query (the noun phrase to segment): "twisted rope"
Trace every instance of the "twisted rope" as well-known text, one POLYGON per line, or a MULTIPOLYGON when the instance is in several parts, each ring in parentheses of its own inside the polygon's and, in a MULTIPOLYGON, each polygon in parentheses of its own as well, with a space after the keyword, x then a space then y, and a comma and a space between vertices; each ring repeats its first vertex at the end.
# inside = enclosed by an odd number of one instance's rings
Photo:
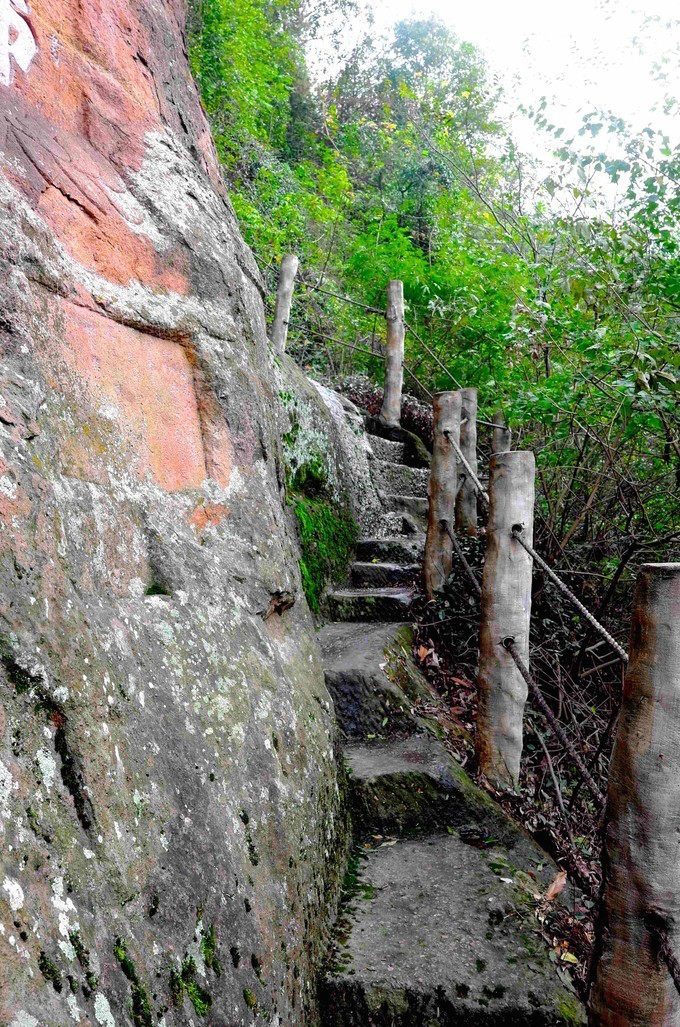
POLYGON ((546 562, 535 550, 531 545, 522 538, 523 525, 514 525, 512 529, 512 536, 544 571, 558 588, 580 612, 591 625, 608 643, 618 655, 624 664, 628 664, 628 656, 626 652, 610 634, 606 629, 586 608, 546 562))
POLYGON ((487 493, 484 489, 478 477, 453 436, 450 431, 445 431, 444 433, 453 447, 458 458, 467 472, 475 488, 486 505, 489 506, 489 497, 487 493))
POLYGON ((657 934, 660 944, 660 954, 665 964, 674 983, 677 992, 680 996, 680 963, 672 950, 669 938, 666 930, 658 930, 657 934))
POLYGON ((440 523, 442 528, 446 531, 453 545, 455 551, 466 572, 476 594, 481 598, 482 591, 481 586, 465 555, 455 534, 446 520, 442 519, 440 523))
POLYGON ((604 806, 605 798, 595 782, 582 759, 575 749, 551 710, 529 670, 523 662, 517 651, 514 639, 511 635, 502 640, 501 644, 510 654, 517 668, 527 685, 530 693, 540 708, 554 733, 570 755, 594 797, 604 806))

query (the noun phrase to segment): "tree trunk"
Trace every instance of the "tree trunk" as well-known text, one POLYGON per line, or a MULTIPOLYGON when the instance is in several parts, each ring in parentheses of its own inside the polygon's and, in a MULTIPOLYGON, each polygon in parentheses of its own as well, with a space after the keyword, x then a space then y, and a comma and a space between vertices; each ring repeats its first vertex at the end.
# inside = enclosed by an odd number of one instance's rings
POLYGON ((505 788, 516 788, 518 784, 523 740, 523 719, 527 687, 510 654, 501 644, 504 637, 513 636, 518 654, 528 667, 532 579, 532 559, 512 536, 512 525, 523 524, 523 540, 533 544, 533 525, 535 462, 533 453, 516 451, 494 454, 490 462, 489 497, 490 501, 485 560, 482 585, 479 684, 479 705, 476 746, 480 769, 496 785, 505 788))
MULTIPOLYGON (((478 397, 476 388, 466 388, 461 391, 462 402, 461 413, 460 446, 461 450, 476 475, 478 471, 477 450, 477 415, 478 397)), ((456 530, 460 535, 477 536, 477 491, 465 468, 461 467, 458 474, 463 479, 456 498, 455 515, 456 530)))
POLYGON ((461 392, 442 392, 433 396, 434 429, 433 450, 429 486, 429 510, 424 563, 424 577, 426 593, 429 599, 443 589, 451 572, 452 562, 452 544, 447 529, 453 529, 457 481, 457 457, 450 438, 458 442, 460 434, 461 404, 461 392))
POLYGON ((386 327, 386 358, 384 396, 379 418, 385 424, 392 427, 399 427, 401 419, 401 406, 402 402, 405 328, 403 283, 398 280, 393 280, 388 283, 387 294, 386 327))
POLYGON ((293 254, 288 254, 282 259, 280 270, 275 311, 271 337, 274 353, 279 356, 284 353, 286 349, 290 313, 293 296, 294 284, 299 264, 298 258, 293 254))
POLYGON ((591 998, 590 1023, 599 1027, 678 1027, 680 1023, 680 998, 664 961, 659 956, 659 929, 666 931, 672 954, 680 958, 680 564, 646 564, 639 571, 634 598, 630 651, 617 736, 610 767, 606 834, 604 899, 596 976, 591 998))
POLYGON ((503 411, 499 410, 494 413, 493 418, 494 424, 492 440, 492 453, 499 453, 508 451, 511 447, 511 433, 506 424, 503 411))

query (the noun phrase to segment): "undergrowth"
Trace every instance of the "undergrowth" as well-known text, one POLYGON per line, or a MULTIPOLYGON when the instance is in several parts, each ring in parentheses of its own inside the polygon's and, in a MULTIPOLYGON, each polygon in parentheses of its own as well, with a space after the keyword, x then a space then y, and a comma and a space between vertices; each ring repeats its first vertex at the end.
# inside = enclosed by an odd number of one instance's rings
MULTIPOLYGON (((582 998, 587 993, 589 966, 594 936, 594 919, 601 882, 602 810, 585 787, 568 753, 554 737, 541 712, 528 700, 524 726, 524 750, 519 794, 498 791, 477 775, 478 783, 486 788, 513 819, 524 827, 581 889, 583 897, 570 908, 556 909, 546 937, 558 970, 570 974, 582 998)), ((583 634, 566 600, 538 576, 534 582, 534 610, 537 616, 532 622, 532 666, 541 689, 573 745, 590 768, 601 790, 605 793, 617 701, 615 675, 621 671, 603 660, 601 669, 596 658, 579 679, 574 653, 578 653, 583 634)), ((431 603, 419 597, 414 611, 418 620, 416 656, 420 666, 442 700, 419 712, 439 718, 448 748, 469 773, 476 773, 474 742, 477 714, 477 670, 479 655, 479 604, 454 556, 453 574, 446 590, 431 603)), ((474 539, 459 540, 479 581, 483 567, 484 535, 474 539)))

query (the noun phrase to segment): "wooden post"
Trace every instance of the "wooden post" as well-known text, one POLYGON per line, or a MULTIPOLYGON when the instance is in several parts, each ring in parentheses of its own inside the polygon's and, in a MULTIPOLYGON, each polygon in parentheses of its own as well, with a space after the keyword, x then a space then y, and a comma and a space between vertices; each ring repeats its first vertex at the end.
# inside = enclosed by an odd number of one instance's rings
POLYGON ((271 338, 274 351, 277 356, 285 353, 287 340, 289 319, 293 296, 294 284, 299 264, 297 256, 293 254, 288 254, 282 260, 280 270, 275 311, 271 338))
MULTIPOLYGON (((461 414, 460 445, 461 451, 476 474, 478 470, 477 453, 477 417, 478 395, 476 388, 466 388, 461 390, 462 403, 461 414)), ((456 498, 455 515, 456 531, 462 535, 477 536, 477 492, 473 483, 464 467, 459 467, 458 474, 463 479, 456 498)))
POLYGON ((494 413, 493 418, 494 425, 492 440, 492 453, 498 453, 510 450, 511 446, 511 433, 506 424, 503 411, 499 410, 494 413))
POLYGON ((452 543, 447 530, 453 528, 457 482, 457 457, 450 438, 458 442, 460 434, 461 402, 461 392, 441 392, 433 397, 434 434, 429 489, 429 510, 424 562, 424 577, 426 594, 430 600, 435 593, 442 590, 450 575, 452 563, 452 543))
POLYGON ((618 728, 609 774, 604 891, 599 955, 590 1007, 590 1023, 599 1027, 626 1025, 646 1027, 676 1027, 680 1022, 680 998, 660 950, 662 933, 666 935, 669 952, 680 960, 680 564, 644 564, 639 573, 634 596, 629 658, 618 728))
POLYGON ((496 453, 490 459, 489 508, 485 562, 482 583, 479 682, 479 704, 476 744, 478 763, 481 770, 493 783, 502 788, 516 788, 518 784, 523 740, 523 719, 527 687, 509 652, 501 644, 505 637, 513 637, 517 653, 528 667, 532 580, 532 559, 512 535, 513 525, 523 524, 523 539, 533 545, 533 523, 535 462, 533 452, 515 452, 496 453))
POLYGON ((385 425, 392 427, 400 427, 403 378, 405 327, 403 281, 393 280, 388 283, 387 291, 386 330, 386 358, 384 396, 379 418, 385 425))

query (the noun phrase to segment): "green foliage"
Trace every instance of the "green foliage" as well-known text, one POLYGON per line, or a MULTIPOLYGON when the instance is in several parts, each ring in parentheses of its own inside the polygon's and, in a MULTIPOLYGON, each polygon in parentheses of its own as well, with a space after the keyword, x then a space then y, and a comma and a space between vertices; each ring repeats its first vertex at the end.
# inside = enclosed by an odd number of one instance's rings
MULTIPOLYGON (((526 115, 554 137, 555 163, 549 175, 521 155, 495 113, 498 93, 479 54, 434 19, 402 21, 386 43, 365 37, 331 80, 315 88, 309 81, 304 56, 309 8, 302 0, 249 0, 236 11, 224 0, 201 0, 194 15, 192 58, 226 169, 234 207, 274 296, 279 257, 293 249, 302 263, 291 320, 289 351, 306 366, 334 374, 350 371, 380 372, 380 361, 329 342, 329 336, 370 349, 380 347, 381 319, 313 289, 322 276, 326 287, 382 309, 387 280, 403 278, 407 305, 407 360, 430 391, 451 388, 453 379, 479 389, 482 418, 502 408, 513 427, 516 444, 535 450, 539 469, 538 538, 552 559, 562 562, 568 550, 577 566, 599 560, 601 573, 609 577, 630 545, 667 559, 673 552, 666 540, 678 531, 680 312, 680 149, 650 127, 636 137, 617 117, 591 112, 573 140, 550 120, 545 100, 526 115)), ((347 0, 326 0, 322 12, 342 18, 347 0)), ((299 479, 294 488, 312 492, 314 481, 299 479)))
POLYGON ((289 98, 296 71, 297 47, 286 26, 295 5, 291 0, 239 0, 238 4, 225 0, 199 0, 192 7, 192 40, 190 55, 192 69, 201 90, 204 104, 211 120, 218 152, 227 167, 233 167, 243 146, 256 142, 279 147, 284 141, 290 111, 289 98))
POLYGON ((343 576, 351 559, 358 535, 358 529, 353 519, 338 506, 329 501, 292 494, 290 500, 298 525, 302 555, 300 566, 303 588, 312 613, 319 614, 322 594, 326 582, 338 580, 343 576))

